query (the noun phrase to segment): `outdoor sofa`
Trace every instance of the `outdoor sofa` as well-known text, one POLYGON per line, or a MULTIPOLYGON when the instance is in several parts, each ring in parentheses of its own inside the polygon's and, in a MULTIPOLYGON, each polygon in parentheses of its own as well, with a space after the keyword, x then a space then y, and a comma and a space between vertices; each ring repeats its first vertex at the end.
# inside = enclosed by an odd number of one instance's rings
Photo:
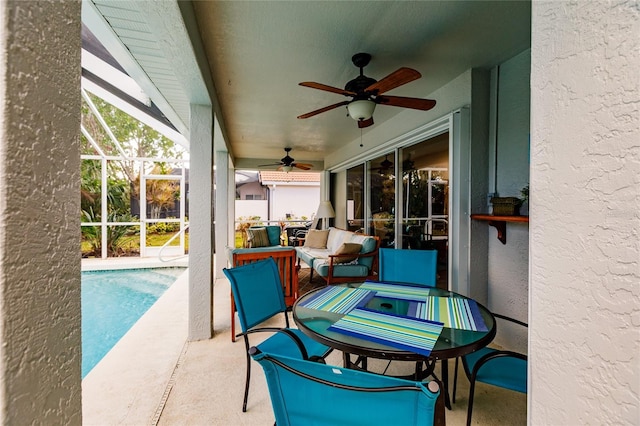
POLYGON ((361 234, 337 228, 332 227, 327 230, 310 230, 307 234, 303 245, 295 247, 298 259, 298 266, 302 261, 310 267, 310 281, 314 271, 330 284, 377 278, 378 270, 378 253, 380 242, 378 237, 361 234))

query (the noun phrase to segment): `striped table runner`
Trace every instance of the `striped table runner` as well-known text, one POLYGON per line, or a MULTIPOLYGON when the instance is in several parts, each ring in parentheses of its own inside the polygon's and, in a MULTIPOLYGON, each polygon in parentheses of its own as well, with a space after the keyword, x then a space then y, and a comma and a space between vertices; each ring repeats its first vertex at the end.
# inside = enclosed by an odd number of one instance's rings
POLYGON ((353 336, 424 355, 429 356, 443 328, 442 323, 413 318, 391 315, 364 309, 356 308, 328 328, 344 334, 353 336))
POLYGON ((305 301, 299 305, 311 309, 322 310, 335 313, 346 314, 356 307, 367 303, 367 301, 374 297, 375 293, 371 291, 358 288, 332 287, 327 287, 320 291, 308 300, 305 301))
POLYGON ((430 289, 426 287, 407 286, 407 285, 389 283, 379 282, 367 281, 358 288, 374 291, 378 297, 387 297, 391 298, 424 302, 430 294, 430 289))
POLYGON ((438 321, 443 323, 445 327, 464 330, 479 331, 488 331, 476 302, 473 300, 456 297, 446 297, 428 296, 425 303, 414 303, 410 309, 409 315, 426 320, 438 321))

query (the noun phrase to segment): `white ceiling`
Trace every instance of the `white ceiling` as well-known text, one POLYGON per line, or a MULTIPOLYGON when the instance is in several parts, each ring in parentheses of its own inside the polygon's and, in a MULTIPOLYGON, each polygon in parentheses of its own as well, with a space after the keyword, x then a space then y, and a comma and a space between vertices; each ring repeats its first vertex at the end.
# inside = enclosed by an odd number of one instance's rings
MULTIPOLYGON (((350 98, 340 95, 299 86, 299 82, 312 81, 340 88, 360 72, 351 62, 352 55, 359 52, 371 53, 373 59, 363 72, 376 81, 403 66, 419 70, 422 78, 390 91, 389 95, 430 98, 430 94, 467 70, 474 67, 491 68, 530 47, 531 1, 200 1, 188 2, 141 0, 134 1, 83 0, 83 21, 177 128, 188 137, 189 103, 205 103, 208 87, 215 86, 214 109, 219 116, 227 144, 238 163, 269 163, 284 156, 283 147, 292 147, 291 156, 302 162, 322 162, 326 156, 360 137, 360 130, 342 107, 301 121, 297 116, 350 98), (200 75, 207 61, 212 75, 200 75), (191 44, 199 36, 201 43, 191 44)), ((363 130, 365 135, 400 112, 419 115, 425 112, 379 105, 374 114, 375 125, 363 130)))
MULTIPOLYGON (((355 121, 346 116, 346 107, 341 107, 304 120, 296 119, 298 115, 348 99, 341 95, 299 86, 299 82, 312 81, 343 88, 346 82, 357 76, 359 71, 351 62, 352 55, 359 52, 368 52, 374 57, 364 71, 366 75, 378 80, 402 66, 413 68, 422 73, 422 78, 389 92, 393 95, 429 98, 429 94, 472 67, 493 67, 530 46, 530 3, 526 1, 422 1, 418 2, 364 1, 206 1, 193 4, 234 155, 241 158, 280 158, 284 146, 294 147, 291 155, 299 161, 322 160, 324 155, 359 137, 360 132, 355 121)), ((373 116, 376 124, 392 119, 402 108, 378 105, 373 116)))

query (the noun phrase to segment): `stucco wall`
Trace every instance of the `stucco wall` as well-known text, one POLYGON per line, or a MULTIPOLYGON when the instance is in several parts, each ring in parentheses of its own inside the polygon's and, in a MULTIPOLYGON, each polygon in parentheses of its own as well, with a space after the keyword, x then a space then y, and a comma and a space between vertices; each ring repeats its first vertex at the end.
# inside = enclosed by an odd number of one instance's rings
POLYGON ((0 87, 2 103, 0 115, 0 424, 51 424, 80 425, 81 417, 80 247, 79 186, 80 155, 79 144, 80 108, 80 2, 0 2, 0 87))
POLYGON ((639 253, 640 215, 640 136, 639 56, 640 12, 637 1, 577 2, 532 2, 532 84, 530 247, 530 362, 529 423, 535 425, 638 424, 640 417, 640 260, 639 253))

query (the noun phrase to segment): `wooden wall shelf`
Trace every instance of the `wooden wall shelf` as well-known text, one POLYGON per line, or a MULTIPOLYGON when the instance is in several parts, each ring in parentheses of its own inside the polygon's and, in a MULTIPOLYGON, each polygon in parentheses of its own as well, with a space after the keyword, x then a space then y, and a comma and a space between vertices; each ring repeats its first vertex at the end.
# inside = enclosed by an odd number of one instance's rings
POLYGON ((488 225, 495 227, 497 230, 497 238, 504 244, 506 244, 506 222, 525 223, 529 222, 529 216, 503 216, 483 214, 472 214, 470 219, 475 220, 488 221, 488 225))

